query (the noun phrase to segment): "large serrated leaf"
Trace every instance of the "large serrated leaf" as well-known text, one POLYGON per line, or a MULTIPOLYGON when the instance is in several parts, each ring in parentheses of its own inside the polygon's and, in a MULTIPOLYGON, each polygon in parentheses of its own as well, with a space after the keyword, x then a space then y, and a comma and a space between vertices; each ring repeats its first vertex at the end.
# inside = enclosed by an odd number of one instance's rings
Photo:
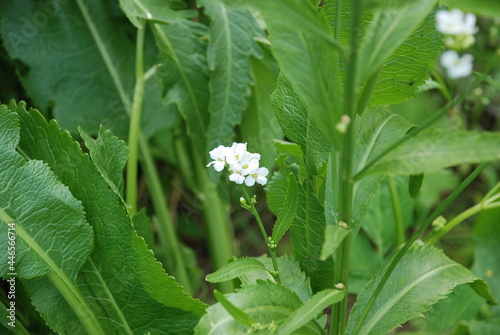
MULTIPOLYGON (((94 229, 95 237, 95 248, 76 278, 79 290, 98 318, 100 325, 106 334, 125 334, 157 332, 167 329, 188 332, 192 331, 204 309, 203 304, 189 297, 175 281, 172 277, 167 276, 142 239, 136 234, 124 203, 101 175, 87 155, 83 154, 78 144, 66 133, 61 131, 54 121, 47 123, 40 114, 33 111, 27 113, 21 107, 18 111, 21 122, 21 137, 19 146, 27 157, 43 160, 52 169, 59 179, 66 184, 73 195, 82 202, 88 221, 94 229)), ((49 325, 57 328, 59 332, 75 334, 84 334, 85 332, 78 323, 66 321, 75 318, 55 288, 46 278, 42 277, 27 281, 27 288, 32 297, 32 301, 49 325)))
MULTIPOLYGON (((234 294, 224 295, 232 304, 250 316, 258 325, 252 333, 257 334, 270 334, 278 326, 288 318, 291 313, 303 305, 298 296, 285 287, 281 285, 271 282, 258 281, 256 285, 251 285, 245 286, 234 294)), ((207 309, 207 314, 203 316, 196 328, 195 334, 211 335, 220 334, 244 334, 252 329, 239 323, 219 304, 215 304, 207 309)), ((315 321, 311 321, 291 334, 301 334, 305 335, 314 334, 324 334, 324 332, 315 321)))
POLYGON ((234 260, 215 272, 210 274, 206 276, 206 280, 210 282, 214 283, 231 280, 235 278, 243 276, 250 272, 262 272, 261 275, 266 277, 269 273, 266 268, 261 262, 254 258, 246 257, 234 260))
POLYGON ((232 7, 219 0, 206 0, 199 2, 205 7, 205 11, 212 19, 209 29, 210 39, 207 52, 209 68, 211 72, 209 84, 210 94, 210 100, 208 108, 211 119, 208 131, 208 141, 207 145, 209 150, 222 144, 228 145, 232 142, 234 126, 241 123, 241 115, 247 105, 247 97, 250 93, 250 87, 253 82, 253 77, 251 67, 251 56, 262 58, 262 53, 256 39, 264 37, 263 31, 257 24, 251 13, 245 9, 232 7))
MULTIPOLYGON (((25 90, 37 107, 52 114, 58 121, 62 128, 76 133, 78 125, 89 133, 96 134, 102 124, 121 138, 127 138, 129 123, 128 111, 135 81, 134 74, 134 42, 128 37, 130 24, 119 10, 116 4, 111 4, 96 0, 85 1, 85 7, 90 18, 89 23, 85 20, 81 10, 75 1, 37 2, 24 0, 12 2, 2 2, 0 11, 2 24, 0 28, 6 50, 12 59, 16 59, 23 65, 18 73, 25 90), (91 32, 92 29, 105 39, 99 44, 91 32), (111 64, 105 64, 104 54, 111 60, 111 64), (116 73, 109 73, 111 65, 116 73), (121 86, 121 93, 117 86, 118 82, 121 86)), ((147 95, 144 104, 141 129, 146 136, 150 136, 157 130, 168 125, 168 117, 158 112, 163 110, 159 85, 152 83, 146 87, 147 95)), ((146 51, 145 57, 149 62, 155 56, 146 51)))
POLYGON ((297 184, 298 182, 296 178, 293 174, 289 174, 288 178, 287 189, 285 195, 283 207, 277 216, 277 219, 273 228, 272 237, 273 240, 277 245, 281 239, 285 234, 288 230, 295 218, 297 209, 298 201, 298 188, 297 184))
POLYGON ((325 163, 328 159, 330 149, 328 141, 322 134, 315 122, 309 117, 309 113, 303 101, 290 83, 281 75, 278 79, 277 90, 273 93, 272 100, 273 106, 279 123, 285 134, 289 139, 300 146, 303 152, 306 165, 311 173, 316 173, 316 169, 325 163))
POLYGON ((363 175, 372 174, 399 174, 403 175, 416 174, 433 171, 452 166, 468 163, 478 163, 487 161, 500 159, 500 134, 491 132, 485 132, 442 130, 431 129, 420 133, 397 147, 382 158, 366 171, 363 175))
POLYGON ((352 310, 347 327, 346 334, 367 335, 386 334, 394 328, 409 320, 419 316, 439 300, 443 298, 452 291, 454 287, 464 283, 468 283, 487 300, 492 300, 491 294, 486 289, 486 283, 473 274, 469 270, 447 258, 442 251, 431 246, 414 247, 404 256, 394 270, 366 316, 362 324, 358 325, 361 316, 383 274, 383 270, 378 273, 358 296, 357 301, 352 310), (477 284, 482 289, 475 289, 477 284), (359 325, 358 331, 354 330, 359 325))

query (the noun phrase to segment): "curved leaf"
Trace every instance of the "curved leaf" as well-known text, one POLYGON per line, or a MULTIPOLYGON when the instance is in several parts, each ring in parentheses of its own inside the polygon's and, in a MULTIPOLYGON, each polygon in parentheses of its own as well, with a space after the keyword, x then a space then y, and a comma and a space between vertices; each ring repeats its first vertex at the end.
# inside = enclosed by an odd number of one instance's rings
POLYGON ((234 260, 217 271, 206 276, 206 280, 209 282, 216 283, 234 279, 235 278, 242 276, 250 272, 256 271, 265 273, 269 274, 265 266, 259 261, 254 258, 246 257, 234 260))
POLYGON ((452 291, 455 286, 466 283, 471 284, 473 288, 487 300, 493 300, 484 282, 463 266, 448 259, 442 251, 431 246, 426 246, 413 248, 403 257, 392 273, 360 327, 356 333, 355 328, 358 324, 365 307, 382 276, 383 271, 379 272, 367 285, 359 295, 351 313, 347 327, 346 334, 367 335, 386 334, 394 328, 409 320, 419 316, 439 300, 443 298, 452 291))

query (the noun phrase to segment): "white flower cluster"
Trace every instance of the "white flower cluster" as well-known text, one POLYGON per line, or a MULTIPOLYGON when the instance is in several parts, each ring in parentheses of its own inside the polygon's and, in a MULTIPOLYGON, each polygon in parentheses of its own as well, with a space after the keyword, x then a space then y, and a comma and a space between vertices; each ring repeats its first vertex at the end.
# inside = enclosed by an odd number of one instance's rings
POLYGON ((267 183, 267 177, 269 170, 264 167, 259 167, 260 154, 247 152, 247 143, 233 143, 232 147, 226 147, 221 145, 209 152, 210 156, 213 161, 208 164, 207 167, 213 165, 214 169, 219 172, 223 170, 227 166, 230 173, 229 178, 232 181, 238 184, 243 184, 244 181, 247 186, 252 186, 256 183, 263 185, 267 183))
POLYGON ((449 11, 438 11, 436 14, 436 28, 445 35, 445 45, 452 50, 445 51, 441 57, 440 63, 447 71, 449 77, 453 79, 469 76, 472 71, 473 67, 473 56, 469 54, 459 55, 456 50, 461 50, 470 47, 475 41, 474 35, 479 30, 476 26, 476 18, 474 14, 470 13, 465 14, 458 9, 453 9, 449 11))

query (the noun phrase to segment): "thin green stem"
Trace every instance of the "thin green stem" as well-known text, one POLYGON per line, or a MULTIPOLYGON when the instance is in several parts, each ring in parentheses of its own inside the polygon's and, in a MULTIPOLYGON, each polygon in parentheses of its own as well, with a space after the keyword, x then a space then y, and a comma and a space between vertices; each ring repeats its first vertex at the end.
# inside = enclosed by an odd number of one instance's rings
POLYGON ((418 127, 412 128, 408 134, 382 152, 382 153, 372 160, 353 176, 353 178, 355 181, 359 180, 364 177, 371 167, 381 159, 389 153, 424 130, 428 129, 432 125, 443 117, 447 113, 453 108, 465 99, 467 95, 481 83, 482 79, 478 78, 477 80, 473 82, 467 90, 451 102, 433 114, 427 119, 418 127))
POLYGON ((281 282, 279 269, 276 254, 276 248, 271 246, 271 245, 275 244, 274 243, 267 233, 257 210, 251 197, 250 197, 246 186, 242 184, 242 189, 246 199, 247 208, 253 215, 256 219, 267 247, 272 260, 274 270, 276 279, 279 284, 281 282))
POLYGON ((151 198, 159 220, 159 226, 161 243, 166 252, 167 257, 173 257, 175 264, 173 274, 188 293, 192 294, 193 292, 181 251, 181 246, 176 235, 175 229, 165 202, 166 197, 163 191, 162 185, 157 172, 155 164, 149 151, 149 146, 144 137, 139 136, 139 144, 143 157, 143 162, 145 169, 146 180, 151 194, 151 198))
POLYGON ((357 335, 361 329, 365 320, 369 313, 371 308, 396 266, 413 244, 419 237, 432 223, 442 212, 445 208, 449 206, 462 191, 485 169, 489 162, 481 164, 459 185, 424 222, 420 227, 410 238, 404 245, 403 248, 394 255, 387 266, 385 271, 380 281, 375 289, 362 314, 358 321, 352 334, 357 335))
MULTIPOLYGON (((344 115, 350 117, 350 122, 342 139, 342 145, 340 155, 340 169, 339 180, 335 180, 339 188, 339 224, 343 224, 352 225, 352 215, 354 182, 352 178, 353 170, 355 125, 357 113, 357 92, 358 84, 357 80, 359 31, 360 30, 362 7, 362 0, 352 0, 351 7, 350 50, 345 77, 346 81, 344 95, 344 115)), ((348 289, 351 245, 352 239, 347 237, 342 243, 336 254, 334 280, 335 284, 342 283, 347 291, 348 289)), ((342 301, 332 306, 332 321, 330 331, 330 335, 343 335, 345 331, 347 312, 347 294, 342 301)), ((334 147, 330 150, 334 151, 334 147)))
MULTIPOLYGON (((16 315, 16 318, 14 322, 14 327, 9 327, 9 334, 18 335, 30 335, 30 334, 25 327, 21 321, 18 315, 16 315)), ((0 308, 4 311, 6 311, 8 307, 2 302, 0 300, 0 308)))
POLYGON ((144 40, 146 27, 145 20, 141 20, 141 28, 137 30, 136 53, 136 61, 135 68, 136 82, 135 86, 131 112, 131 118, 129 128, 129 137, 128 141, 129 153, 129 158, 127 164, 126 187, 126 200, 130 215, 133 216, 137 211, 137 195, 138 157, 139 145, 140 123, 144 93, 144 79, 143 58, 144 40))
POLYGON ((403 244, 405 240, 403 218, 401 208, 401 204, 399 198, 398 192, 394 178, 391 176, 387 176, 387 179, 391 197, 395 222, 396 232, 396 242, 398 246, 403 244))
POLYGON ((452 101, 452 95, 450 91, 449 91, 445 81, 444 80, 441 74, 436 67, 433 72, 434 76, 434 77, 437 81, 439 85, 440 90, 448 102, 452 101))

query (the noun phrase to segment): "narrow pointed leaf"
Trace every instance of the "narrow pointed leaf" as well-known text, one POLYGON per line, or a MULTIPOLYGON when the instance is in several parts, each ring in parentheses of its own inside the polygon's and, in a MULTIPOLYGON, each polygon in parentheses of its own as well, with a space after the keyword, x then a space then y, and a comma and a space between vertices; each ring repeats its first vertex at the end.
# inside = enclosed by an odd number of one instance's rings
POLYGON ((277 216, 278 218, 273 228, 272 239, 277 245, 281 239, 288 230, 290 226, 295 219, 297 209, 298 201, 298 182, 293 174, 289 174, 288 178, 288 184, 285 197, 284 204, 281 211, 277 216))
POLYGON ((346 334, 368 335, 386 334, 396 327, 407 321, 419 316, 439 300, 444 298, 448 294, 458 285, 468 283, 489 302, 493 299, 487 288, 486 283, 473 274, 467 269, 459 264, 454 262, 445 256, 442 251, 431 246, 414 247, 404 256, 393 272, 360 326, 359 331, 353 332, 360 322, 360 318, 384 271, 379 272, 367 285, 359 295, 351 313, 347 327, 346 334))
POLYGON ((208 150, 214 148, 221 144, 228 145, 232 142, 233 127, 241 123, 242 114, 248 103, 247 98, 250 93, 250 87, 253 82, 250 56, 262 57, 261 49, 255 39, 264 38, 264 34, 249 11, 242 8, 234 8, 218 0, 205 0, 200 3, 205 7, 205 11, 212 19, 209 29, 210 39, 207 52, 209 68, 211 72, 210 77, 210 100, 208 108, 211 119, 208 131, 208 150))
POLYGON ((334 254, 336 250, 347 236, 351 233, 351 230, 349 229, 342 228, 337 225, 327 225, 325 229, 325 234, 324 232, 325 239, 324 243, 322 247, 320 258, 323 261, 334 254))
POLYGON ((220 269, 213 273, 206 276, 206 280, 210 282, 215 283, 231 280, 240 276, 242 276, 249 272, 253 272, 255 271, 269 273, 264 265, 259 261, 254 258, 244 257, 245 258, 240 258, 226 265, 220 269))
POLYGON ((342 300, 347 292, 334 289, 326 290, 316 293, 312 298, 293 313, 278 329, 276 333, 278 335, 285 335, 290 334, 318 316, 325 308, 342 300))
POLYGON ((440 130, 429 130, 421 133, 397 147, 373 165, 364 175, 371 174, 391 173, 392 174, 419 174, 461 164, 470 163, 477 163, 500 159, 500 134, 491 132, 458 131, 440 130))
POLYGON ((216 290, 215 289, 214 295, 218 301, 233 318, 238 322, 247 327, 251 327, 255 322, 248 314, 231 303, 223 294, 216 290))

